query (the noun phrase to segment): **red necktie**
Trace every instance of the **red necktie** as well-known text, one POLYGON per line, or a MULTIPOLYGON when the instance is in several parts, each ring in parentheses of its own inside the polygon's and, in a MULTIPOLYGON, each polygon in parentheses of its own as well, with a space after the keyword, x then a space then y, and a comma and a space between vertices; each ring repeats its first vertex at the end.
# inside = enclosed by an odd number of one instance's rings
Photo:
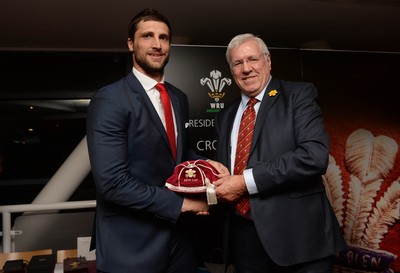
POLYGON ((160 93, 160 95, 164 111, 164 114, 166 126, 166 130, 174 159, 176 160, 176 148, 175 131, 173 118, 171 105, 169 95, 163 83, 157 83, 155 87, 160 93))
MULTIPOLYGON (((252 141, 256 116, 254 106, 257 102, 257 99, 251 98, 249 101, 246 109, 243 113, 239 129, 235 160, 234 171, 234 175, 241 175, 246 168, 252 141)), ((250 209, 249 199, 247 195, 245 195, 235 204, 235 208, 240 215, 246 216, 250 209)))

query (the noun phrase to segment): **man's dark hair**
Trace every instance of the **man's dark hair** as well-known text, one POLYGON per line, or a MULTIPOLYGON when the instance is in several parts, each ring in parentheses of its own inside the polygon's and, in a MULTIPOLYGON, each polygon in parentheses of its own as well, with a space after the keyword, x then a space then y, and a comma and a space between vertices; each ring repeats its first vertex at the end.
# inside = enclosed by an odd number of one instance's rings
POLYGON ((172 32, 171 27, 169 22, 167 18, 156 10, 147 8, 143 10, 137 14, 135 16, 130 22, 128 32, 128 36, 133 42, 135 33, 137 30, 137 26, 139 22, 144 21, 157 21, 162 22, 166 24, 169 30, 169 34, 171 38, 172 32))

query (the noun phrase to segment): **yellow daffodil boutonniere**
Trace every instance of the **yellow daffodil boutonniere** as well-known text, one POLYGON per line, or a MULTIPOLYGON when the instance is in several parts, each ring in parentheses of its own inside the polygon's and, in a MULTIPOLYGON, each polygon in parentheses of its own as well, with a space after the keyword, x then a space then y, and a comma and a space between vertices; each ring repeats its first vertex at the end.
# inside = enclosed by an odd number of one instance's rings
POLYGON ((278 91, 276 90, 272 90, 267 94, 271 97, 276 96, 278 93, 278 91))

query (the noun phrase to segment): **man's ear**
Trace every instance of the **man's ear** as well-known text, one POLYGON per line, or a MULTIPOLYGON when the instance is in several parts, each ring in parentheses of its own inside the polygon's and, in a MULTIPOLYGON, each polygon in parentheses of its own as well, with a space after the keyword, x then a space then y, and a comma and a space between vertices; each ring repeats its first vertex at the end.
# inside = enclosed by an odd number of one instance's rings
POLYGON ((134 49, 133 42, 130 37, 129 39, 128 37, 127 41, 127 45, 130 52, 134 53, 134 49))

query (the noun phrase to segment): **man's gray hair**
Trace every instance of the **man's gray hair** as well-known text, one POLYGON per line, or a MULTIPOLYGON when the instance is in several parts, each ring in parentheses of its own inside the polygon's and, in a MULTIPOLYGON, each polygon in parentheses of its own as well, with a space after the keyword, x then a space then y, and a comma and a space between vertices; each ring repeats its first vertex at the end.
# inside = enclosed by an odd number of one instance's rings
POLYGON ((234 48, 239 46, 245 42, 249 41, 250 40, 254 40, 258 43, 263 54, 265 59, 265 55, 269 54, 269 51, 267 46, 263 40, 255 35, 250 33, 245 33, 247 34, 241 34, 234 37, 230 42, 227 47, 226 54, 226 58, 229 65, 231 68, 231 50, 234 48))

